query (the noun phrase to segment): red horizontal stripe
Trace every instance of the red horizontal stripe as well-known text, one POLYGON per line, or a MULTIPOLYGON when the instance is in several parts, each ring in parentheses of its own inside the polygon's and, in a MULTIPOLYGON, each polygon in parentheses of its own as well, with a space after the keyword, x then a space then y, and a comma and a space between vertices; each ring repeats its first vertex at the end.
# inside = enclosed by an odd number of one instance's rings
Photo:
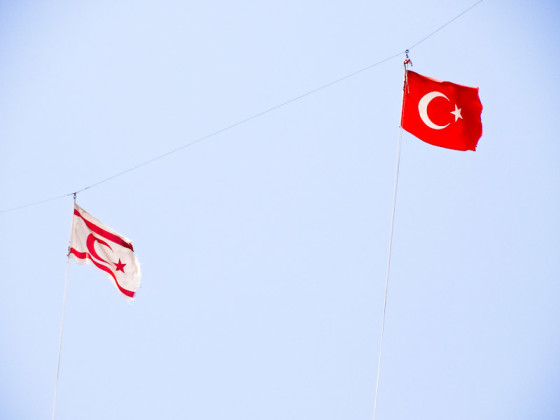
POLYGON ((88 255, 88 254, 84 252, 80 252, 74 249, 75 248, 70 248, 69 254, 74 254, 77 258, 82 259, 87 259, 88 255))
POLYGON ((104 229, 85 219, 80 212, 76 209, 74 209, 74 214, 82 219, 90 230, 107 239, 117 244, 134 251, 132 244, 125 241, 119 236, 107 231, 104 229))

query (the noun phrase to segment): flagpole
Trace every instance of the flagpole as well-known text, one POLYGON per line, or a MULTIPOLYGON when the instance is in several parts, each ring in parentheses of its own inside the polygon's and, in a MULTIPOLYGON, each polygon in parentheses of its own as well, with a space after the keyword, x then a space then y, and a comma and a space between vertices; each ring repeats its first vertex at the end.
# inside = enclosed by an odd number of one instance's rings
POLYGON ((63 303, 62 316, 61 320, 59 338, 58 357, 56 378, 54 394, 53 406, 52 415, 52 420, 55 420, 56 407, 59 378, 61 358, 62 343, 63 337, 64 327, 65 311, 66 305, 68 284, 69 272, 69 264, 70 260, 69 257, 67 259, 65 281, 63 303))
MULTIPOLYGON (((61 354, 63 338, 64 327, 65 313, 67 296, 69 273, 70 254, 68 253, 67 258, 64 290, 63 299, 63 304, 61 322, 60 326, 59 341, 58 353, 57 362, 57 369, 55 385, 53 404, 52 416, 52 420, 55 420, 56 411, 56 407, 58 388, 60 370, 61 358, 61 354)), ((72 237, 72 233, 74 225, 74 218, 72 215, 71 235, 72 237)), ((76 199, 76 193, 73 193, 73 209, 76 199)), ((67 251, 69 252, 70 248, 70 244, 67 251)))
MULTIPOLYGON (((387 303, 391 260, 393 236, 397 195, 399 174, 399 173, 402 137, 403 128, 399 125, 399 133, 397 149, 393 194, 392 211, 388 249, 384 297, 382 321, 380 339, 376 384, 374 404, 373 420, 376 420, 378 398, 380 378, 380 374, 382 355, 385 324, 387 303)), ((404 62, 404 68, 405 72, 404 76, 403 95, 401 111, 401 122, 402 120, 402 109, 404 109, 404 89, 406 89, 407 77, 407 65, 412 63, 411 62, 408 56, 408 50, 406 50, 406 58, 404 62)))

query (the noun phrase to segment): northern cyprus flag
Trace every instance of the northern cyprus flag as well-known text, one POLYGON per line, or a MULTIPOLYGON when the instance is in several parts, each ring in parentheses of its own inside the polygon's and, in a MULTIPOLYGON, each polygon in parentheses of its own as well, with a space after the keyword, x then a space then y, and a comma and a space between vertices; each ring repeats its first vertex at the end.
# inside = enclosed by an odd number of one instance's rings
POLYGON ((119 291, 128 299, 132 299, 140 284, 140 267, 133 250, 132 241, 121 235, 105 225, 74 203, 74 209, 69 254, 79 264, 92 264, 101 270, 112 280, 119 291))

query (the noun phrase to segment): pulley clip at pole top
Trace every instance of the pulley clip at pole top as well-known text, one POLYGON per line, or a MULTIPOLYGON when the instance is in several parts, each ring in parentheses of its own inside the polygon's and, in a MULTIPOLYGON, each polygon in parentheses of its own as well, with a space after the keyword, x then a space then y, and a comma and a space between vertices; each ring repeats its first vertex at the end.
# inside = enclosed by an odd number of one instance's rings
POLYGON ((409 57, 409 51, 408 48, 405 52, 406 57, 403 63, 403 64, 405 68, 406 69, 408 65, 413 66, 413 64, 410 58, 409 57))

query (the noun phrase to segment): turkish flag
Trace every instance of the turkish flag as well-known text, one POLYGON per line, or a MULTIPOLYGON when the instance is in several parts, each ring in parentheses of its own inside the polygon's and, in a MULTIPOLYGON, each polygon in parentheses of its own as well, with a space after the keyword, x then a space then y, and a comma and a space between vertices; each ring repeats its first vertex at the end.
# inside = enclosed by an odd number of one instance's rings
POLYGON ((135 255, 131 241, 103 224, 88 213, 74 202, 74 209, 69 254, 79 264, 92 264, 101 270, 112 280, 119 291, 128 299, 132 299, 140 284, 140 267, 135 255))
POLYGON ((478 95, 478 88, 469 87, 439 80, 424 76, 407 70, 401 120, 401 127, 418 138, 433 145, 456 150, 475 150, 482 133, 481 113, 483 108, 478 95))

